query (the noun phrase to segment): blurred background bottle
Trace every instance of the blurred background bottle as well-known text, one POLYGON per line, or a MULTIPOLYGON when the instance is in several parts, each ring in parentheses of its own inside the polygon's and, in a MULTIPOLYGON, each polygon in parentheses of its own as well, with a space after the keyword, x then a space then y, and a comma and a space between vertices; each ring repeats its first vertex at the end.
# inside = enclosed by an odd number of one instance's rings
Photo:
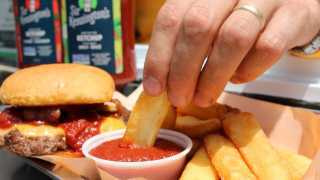
POLYGON ((136 18, 136 22, 135 26, 136 30, 136 34, 137 42, 142 43, 146 43, 149 41, 153 26, 156 16, 158 12, 165 0, 135 0, 136 2, 136 18))

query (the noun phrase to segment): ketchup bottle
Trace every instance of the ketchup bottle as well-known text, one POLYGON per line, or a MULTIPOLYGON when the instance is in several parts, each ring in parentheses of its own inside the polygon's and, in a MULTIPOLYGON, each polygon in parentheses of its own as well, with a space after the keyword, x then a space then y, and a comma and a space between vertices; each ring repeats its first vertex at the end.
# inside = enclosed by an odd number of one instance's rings
POLYGON ((136 68, 135 55, 134 46, 135 42, 134 29, 134 11, 133 4, 132 0, 122 0, 121 13, 122 11, 122 30, 123 34, 122 35, 123 42, 124 48, 123 46, 124 62, 124 72, 120 74, 116 75, 113 76, 117 84, 124 84, 131 81, 135 80, 136 76, 136 68))
POLYGON ((60 0, 13 0, 13 7, 15 15, 16 25, 16 45, 18 52, 18 57, 19 67, 23 68, 24 67, 40 64, 59 63, 63 62, 62 37, 61 29, 60 6, 60 0))
POLYGON ((62 0, 62 17, 63 27, 65 63, 78 63, 96 66, 109 72, 113 77, 117 85, 123 85, 135 79, 136 75, 134 48, 134 41, 133 4, 132 0, 62 0))

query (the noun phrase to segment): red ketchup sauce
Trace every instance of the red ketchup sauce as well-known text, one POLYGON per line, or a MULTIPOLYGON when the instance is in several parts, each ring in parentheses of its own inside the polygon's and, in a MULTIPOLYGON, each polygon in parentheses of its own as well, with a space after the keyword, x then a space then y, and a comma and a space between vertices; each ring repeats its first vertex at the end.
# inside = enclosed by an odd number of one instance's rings
POLYGON ((80 119, 78 120, 74 120, 61 124, 60 127, 61 127, 65 130, 66 138, 67 145, 76 151, 81 151, 82 144, 88 139, 93 136, 99 134, 100 120, 94 120, 80 119))
POLYGON ((46 124, 60 127, 64 129, 66 137, 66 141, 67 145, 71 148, 72 151, 81 152, 81 148, 83 143, 88 139, 93 136, 99 134, 99 128, 101 123, 101 119, 97 117, 91 118, 93 117, 81 118, 74 118, 62 123, 56 124, 52 124, 48 122, 41 120, 29 120, 27 121, 20 118, 19 117, 19 113, 14 110, 9 108, 1 112, 0 113, 0 129, 6 129, 11 127, 15 124, 24 123, 37 126, 38 125, 42 125, 46 124))
POLYGON ((8 110, 3 110, 5 111, 0 112, 0 129, 5 129, 9 128, 16 123, 18 123, 22 121, 20 118, 16 117, 12 111, 8 110))
POLYGON ((174 143, 163 139, 158 139, 153 147, 144 148, 136 147, 133 143, 126 142, 121 139, 117 139, 115 140, 108 141, 98 146, 90 151, 90 154, 101 159, 116 161, 129 162, 139 162, 144 161, 157 160, 161 159, 175 155, 179 153, 183 150, 181 147, 174 143))

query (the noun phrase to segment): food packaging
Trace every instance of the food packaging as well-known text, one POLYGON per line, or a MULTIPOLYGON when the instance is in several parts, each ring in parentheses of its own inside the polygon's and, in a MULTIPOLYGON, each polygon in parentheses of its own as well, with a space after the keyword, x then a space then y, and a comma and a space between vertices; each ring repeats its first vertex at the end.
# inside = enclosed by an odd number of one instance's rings
POLYGON ((63 59, 62 38, 61 27, 60 0, 53 0, 49 1, 45 0, 14 0, 13 6, 16 19, 16 44, 18 51, 18 62, 20 67, 24 67, 32 65, 54 63, 61 63, 63 59))
POLYGON ((64 52, 64 63, 76 63, 92 65, 99 67, 109 72, 114 77, 116 84, 123 84, 133 80, 135 80, 135 74, 134 45, 133 8, 132 0, 111 0, 107 1, 91 0, 62 0, 62 12, 64 52))
POLYGON ((16 52, 15 39, 15 28, 13 8, 12 4, 12 0, 3 0, 1 1, 0 12, 0 56, 1 63, 3 63, 11 65, 15 65, 17 56, 16 52))

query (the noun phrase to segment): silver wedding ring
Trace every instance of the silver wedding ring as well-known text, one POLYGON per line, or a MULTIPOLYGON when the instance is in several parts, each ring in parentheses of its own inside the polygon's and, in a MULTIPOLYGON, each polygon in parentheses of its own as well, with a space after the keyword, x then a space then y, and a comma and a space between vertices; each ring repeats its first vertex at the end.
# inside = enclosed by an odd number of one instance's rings
POLYGON ((264 27, 265 21, 263 13, 258 9, 255 6, 246 4, 247 5, 242 5, 235 7, 234 11, 239 10, 243 10, 248 12, 252 14, 259 20, 261 27, 262 28, 264 27))

